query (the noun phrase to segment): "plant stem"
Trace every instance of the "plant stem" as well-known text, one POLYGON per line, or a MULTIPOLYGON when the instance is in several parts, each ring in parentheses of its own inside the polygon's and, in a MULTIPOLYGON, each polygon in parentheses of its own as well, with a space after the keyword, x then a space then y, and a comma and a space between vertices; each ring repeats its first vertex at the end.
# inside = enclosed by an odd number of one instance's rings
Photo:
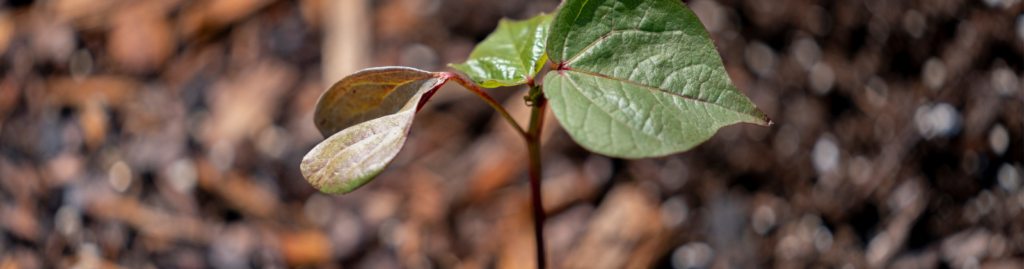
POLYGON ((532 86, 526 99, 530 99, 532 106, 530 122, 526 136, 526 140, 529 153, 529 168, 530 184, 534 222, 535 238, 537 249, 537 255, 538 269, 542 269, 546 268, 546 258, 544 243, 543 229, 545 217, 541 196, 541 160, 540 155, 541 133, 543 125, 546 103, 546 99, 541 92, 541 86, 532 86))
POLYGON ((443 72, 439 75, 446 80, 453 80, 475 94, 489 104, 513 126, 526 141, 529 154, 529 169, 531 196, 531 202, 533 211, 535 238, 537 249, 537 255, 538 269, 546 269, 546 253, 544 243, 543 229, 545 217, 541 196, 541 160, 540 155, 541 135, 547 101, 542 92, 542 86, 533 84, 532 80, 528 82, 530 89, 526 99, 531 106, 531 115, 528 130, 524 132, 522 128, 501 105, 476 85, 466 80, 454 73, 443 72))
POLYGON ((447 72, 443 72, 441 76, 446 76, 448 79, 453 80, 475 94, 486 102, 500 114, 513 126, 520 135, 529 140, 528 135, 504 108, 504 107, 476 85, 475 84, 464 79, 460 76, 454 73, 447 72))

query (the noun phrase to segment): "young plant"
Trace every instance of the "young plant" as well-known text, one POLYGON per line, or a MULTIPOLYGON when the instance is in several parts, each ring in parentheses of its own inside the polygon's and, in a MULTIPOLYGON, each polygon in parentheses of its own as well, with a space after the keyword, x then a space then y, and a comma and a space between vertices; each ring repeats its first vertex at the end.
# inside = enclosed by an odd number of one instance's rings
POLYGON ((737 89, 729 77, 709 35, 694 13, 678 0, 566 0, 553 15, 540 15, 525 21, 502 20, 496 30, 474 49, 466 63, 450 65, 468 75, 469 80, 450 72, 431 72, 405 67, 386 67, 366 69, 342 79, 320 97, 314 117, 315 124, 327 139, 312 149, 300 164, 303 175, 313 186, 325 193, 340 194, 351 192, 381 173, 400 151, 405 142, 416 113, 445 82, 454 81, 483 99, 507 120, 525 140, 529 153, 529 170, 539 268, 545 267, 542 227, 544 215, 540 199, 540 136, 545 109, 549 106, 570 136, 583 147, 596 153, 619 158, 649 158, 686 151, 709 139, 722 127, 738 123, 751 123, 768 127, 772 121, 737 89), (527 84, 530 89, 525 99, 533 108, 526 130, 510 116, 501 105, 476 85, 489 88, 527 84), (553 65, 540 85, 535 77, 549 58, 553 65))

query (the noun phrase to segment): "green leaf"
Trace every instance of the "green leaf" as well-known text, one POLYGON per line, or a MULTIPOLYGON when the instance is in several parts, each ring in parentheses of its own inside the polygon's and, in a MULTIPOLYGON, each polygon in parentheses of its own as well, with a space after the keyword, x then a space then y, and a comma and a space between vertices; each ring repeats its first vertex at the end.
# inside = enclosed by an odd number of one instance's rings
POLYGON ((546 60, 544 53, 545 44, 552 15, 541 14, 525 21, 514 21, 503 19, 499 22, 497 29, 475 48, 466 63, 449 65, 465 73, 476 83, 483 87, 490 88, 519 85, 532 81, 534 76, 539 72, 546 60))
POLYGON ((557 67, 546 75, 544 91, 555 115, 575 141, 587 149, 609 156, 627 158, 642 158, 660 156, 686 151, 707 140, 722 127, 743 122, 768 126, 772 121, 738 90, 729 77, 709 35, 693 12, 678 0, 566 0, 553 20, 546 51, 557 67))
POLYGON ((316 188, 325 193, 342 194, 357 189, 382 172, 400 151, 406 140, 416 112, 429 97, 448 79, 444 76, 416 69, 403 67, 384 67, 363 70, 338 82, 321 96, 314 115, 316 125, 324 135, 329 137, 315 147, 303 158, 300 169, 304 177, 316 188))

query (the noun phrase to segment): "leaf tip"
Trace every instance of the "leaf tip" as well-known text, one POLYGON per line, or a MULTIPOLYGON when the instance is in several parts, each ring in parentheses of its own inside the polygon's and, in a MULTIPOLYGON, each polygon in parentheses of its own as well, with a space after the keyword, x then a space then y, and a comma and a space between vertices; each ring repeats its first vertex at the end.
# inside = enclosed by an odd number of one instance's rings
POLYGON ((757 120, 754 122, 748 122, 750 123, 758 125, 765 127, 769 127, 773 125, 775 125, 774 124, 773 120, 761 111, 757 109, 758 115, 757 115, 753 117, 757 120))

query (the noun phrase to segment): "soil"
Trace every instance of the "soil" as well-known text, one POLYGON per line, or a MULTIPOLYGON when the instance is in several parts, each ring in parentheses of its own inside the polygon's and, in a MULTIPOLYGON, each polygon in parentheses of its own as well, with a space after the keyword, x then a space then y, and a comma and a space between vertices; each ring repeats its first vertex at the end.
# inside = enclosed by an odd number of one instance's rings
MULTIPOLYGON (((349 195, 321 195, 302 178, 298 165, 305 153, 323 139, 312 123, 312 112, 322 90, 345 75, 372 66, 401 65, 436 71, 456 71, 445 64, 462 62, 502 18, 523 19, 556 9, 558 0, 290 0, 138 0, 19 0, 0 3, 0 268, 65 268, 75 266, 154 268, 529 268, 535 265, 524 142, 483 102, 454 84, 443 87, 419 113, 404 151, 378 179, 349 195)), ((543 141, 545 228, 550 268, 1024 268, 1024 2, 1018 0, 840 1, 782 0, 686 0, 710 32, 735 85, 773 120, 773 126, 736 125, 722 129, 709 141, 691 151, 659 158, 626 161, 593 154, 575 144, 549 113, 543 141)), ((522 86, 487 90, 523 123, 529 115, 522 86)))

